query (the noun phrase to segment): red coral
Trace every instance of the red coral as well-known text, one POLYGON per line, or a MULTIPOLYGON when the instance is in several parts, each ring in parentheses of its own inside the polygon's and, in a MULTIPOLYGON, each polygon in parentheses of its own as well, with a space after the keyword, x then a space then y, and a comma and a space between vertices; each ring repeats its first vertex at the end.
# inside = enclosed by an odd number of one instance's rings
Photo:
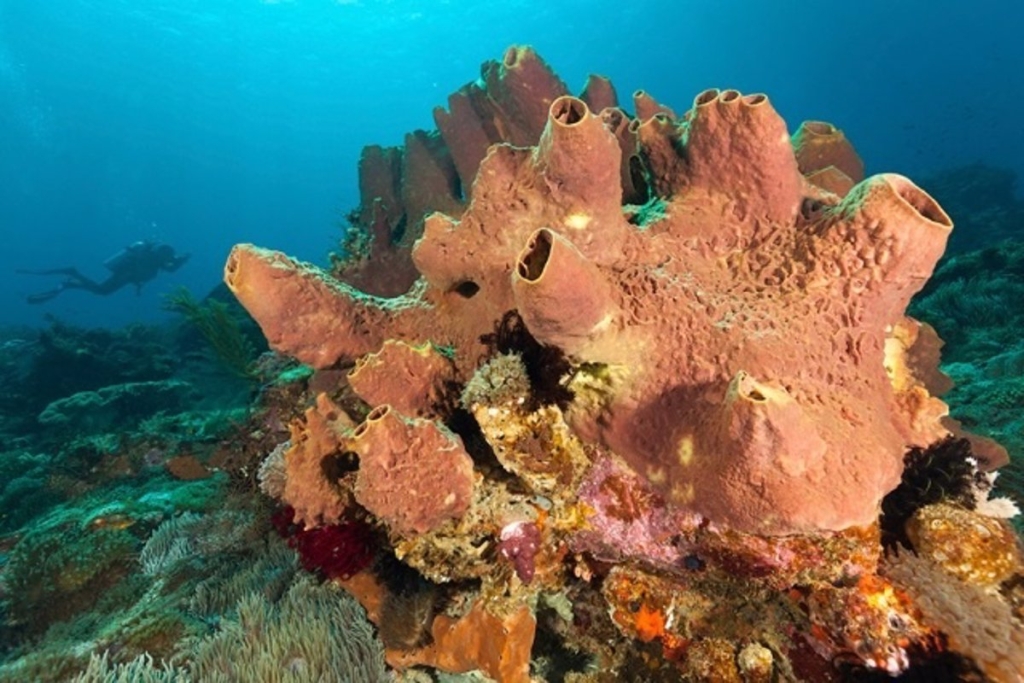
POLYGON ((298 554, 303 567, 308 571, 320 573, 327 579, 347 579, 368 566, 374 557, 376 544, 369 526, 364 522, 353 520, 306 530, 293 522, 294 509, 287 505, 272 516, 272 523, 278 532, 298 554))

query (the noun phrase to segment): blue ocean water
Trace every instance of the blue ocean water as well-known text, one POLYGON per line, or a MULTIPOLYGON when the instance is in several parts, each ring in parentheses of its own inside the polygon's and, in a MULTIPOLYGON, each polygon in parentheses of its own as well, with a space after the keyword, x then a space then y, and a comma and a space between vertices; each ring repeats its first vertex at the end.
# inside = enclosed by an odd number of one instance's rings
POLYGON ((704 87, 726 87, 767 92, 793 129, 804 119, 829 120, 845 130, 872 171, 893 170, 913 176, 975 161, 1024 171, 1024 140, 1017 116, 1024 108, 1024 49, 1017 33, 1024 24, 1024 5, 1006 0, 866 0, 862 2, 717 0, 584 1, 386 0, 0 0, 0 323, 39 324, 47 313, 81 325, 114 325, 161 318, 160 296, 182 284, 201 295, 218 283, 225 255, 233 243, 252 240, 322 264, 341 236, 343 215, 357 204, 356 161, 363 144, 399 144, 406 130, 433 127, 430 110, 512 44, 532 44, 573 89, 592 71, 612 77, 621 97, 640 87, 681 112, 704 87), (163 240, 194 256, 184 269, 151 282, 139 297, 129 288, 106 298, 71 291, 41 307, 25 304, 23 296, 51 284, 43 278, 14 274, 15 269, 76 265, 89 276, 102 277, 102 262, 126 244, 146 237, 163 240))

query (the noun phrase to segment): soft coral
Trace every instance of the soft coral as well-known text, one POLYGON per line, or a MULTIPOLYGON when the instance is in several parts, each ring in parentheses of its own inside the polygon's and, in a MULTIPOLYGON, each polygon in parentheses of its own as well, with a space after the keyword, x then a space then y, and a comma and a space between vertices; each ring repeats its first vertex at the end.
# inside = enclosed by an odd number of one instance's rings
POLYGON ((366 523, 358 520, 347 520, 337 524, 309 529, 303 529, 294 522, 294 509, 286 505, 272 516, 272 523, 279 533, 298 554, 303 567, 308 571, 320 573, 327 579, 349 578, 369 565, 375 556, 376 543, 371 529, 366 523))

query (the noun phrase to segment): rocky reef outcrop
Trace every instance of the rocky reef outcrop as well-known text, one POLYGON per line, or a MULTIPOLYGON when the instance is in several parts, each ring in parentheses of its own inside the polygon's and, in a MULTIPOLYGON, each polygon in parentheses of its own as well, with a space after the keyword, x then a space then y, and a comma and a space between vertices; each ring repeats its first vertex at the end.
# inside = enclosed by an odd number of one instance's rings
MULTIPOLYGON (((569 650, 593 652, 604 670, 634 676, 644 644, 659 644, 663 662, 647 666, 699 680, 769 680, 774 676, 821 681, 835 661, 897 673, 951 647, 932 604, 923 614, 899 585, 901 571, 880 569, 879 515, 883 498, 901 483, 905 454, 962 435, 935 389, 938 340, 933 330, 904 314, 944 251, 953 223, 935 200, 905 177, 890 173, 863 178, 863 164, 839 129, 808 121, 792 134, 765 95, 713 89, 700 93, 682 116, 638 91, 627 114, 608 81, 594 77, 576 98, 530 49, 512 48, 436 115, 439 132, 412 134, 401 151, 370 148, 363 161, 358 250, 329 273, 253 244, 235 246, 225 268, 225 282, 262 328, 273 349, 338 377, 292 429, 282 496, 307 528, 363 515, 386 534, 395 555, 445 596, 426 617, 427 641, 388 649, 392 665, 426 664, 454 671, 477 669, 503 681, 526 681, 538 627, 569 650), (618 637, 637 642, 634 653, 610 646, 618 637)), ((999 627, 1020 635, 1022 622, 1009 606, 1020 597, 1020 562, 1010 531, 989 539, 1006 562, 999 587, 985 585, 1011 616, 999 627)), ((346 580, 376 620, 386 620, 395 592, 380 571, 346 580)), ((999 681, 1021 662, 962 650, 999 681)), ((982 467, 1000 463, 999 447, 974 437, 982 467)), ((930 581, 971 582, 970 576, 936 567, 930 581)), ((947 515, 951 528, 977 523, 947 515)))

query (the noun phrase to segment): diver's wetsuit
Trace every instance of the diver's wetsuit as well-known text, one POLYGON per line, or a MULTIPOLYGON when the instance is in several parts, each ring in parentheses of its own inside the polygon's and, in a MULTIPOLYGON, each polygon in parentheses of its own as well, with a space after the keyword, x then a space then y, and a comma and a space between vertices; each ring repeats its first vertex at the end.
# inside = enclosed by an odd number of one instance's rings
POLYGON ((112 271, 110 275, 102 281, 98 282, 82 274, 76 268, 71 267, 43 270, 19 270, 18 273, 42 275, 63 275, 67 278, 56 288, 46 291, 29 295, 25 298, 29 303, 36 304, 48 301, 67 289, 81 289, 104 296, 119 290, 130 284, 135 285, 138 294, 143 284, 153 279, 162 271, 173 272, 182 266, 189 258, 189 254, 178 255, 170 245, 150 242, 138 242, 131 245, 104 264, 112 271))

